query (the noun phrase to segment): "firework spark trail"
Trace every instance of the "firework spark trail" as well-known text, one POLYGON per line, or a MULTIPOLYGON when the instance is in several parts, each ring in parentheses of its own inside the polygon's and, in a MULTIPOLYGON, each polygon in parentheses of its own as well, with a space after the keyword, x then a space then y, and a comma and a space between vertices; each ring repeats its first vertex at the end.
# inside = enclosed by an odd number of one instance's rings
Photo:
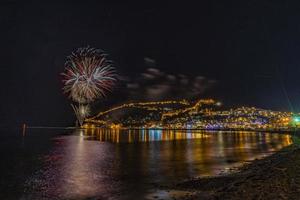
POLYGON ((83 103, 83 104, 92 102, 99 98, 105 97, 107 91, 111 91, 112 88, 116 81, 116 76, 115 71, 112 65, 112 61, 107 59, 107 54, 98 49, 86 47, 87 48, 79 48, 68 57, 65 66, 65 71, 66 72, 62 73, 64 86, 63 89, 65 93, 67 93, 72 100, 79 103, 83 103))
POLYGON ((72 107, 74 111, 80 125, 82 125, 85 118, 89 116, 90 114, 90 109, 89 105, 85 105, 79 104, 78 106, 71 104, 72 107))

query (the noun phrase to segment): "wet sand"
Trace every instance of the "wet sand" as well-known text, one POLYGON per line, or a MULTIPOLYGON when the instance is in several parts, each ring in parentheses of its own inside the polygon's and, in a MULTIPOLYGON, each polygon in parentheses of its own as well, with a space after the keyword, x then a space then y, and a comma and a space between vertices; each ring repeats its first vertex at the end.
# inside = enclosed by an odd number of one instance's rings
POLYGON ((256 199, 272 200, 277 199, 300 199, 300 147, 297 145, 291 145, 272 155, 263 159, 254 161, 241 167, 239 171, 234 173, 214 177, 200 178, 186 181, 167 188, 167 191, 181 191, 184 195, 174 195, 172 199, 229 199, 236 200, 241 199, 245 200, 256 199))

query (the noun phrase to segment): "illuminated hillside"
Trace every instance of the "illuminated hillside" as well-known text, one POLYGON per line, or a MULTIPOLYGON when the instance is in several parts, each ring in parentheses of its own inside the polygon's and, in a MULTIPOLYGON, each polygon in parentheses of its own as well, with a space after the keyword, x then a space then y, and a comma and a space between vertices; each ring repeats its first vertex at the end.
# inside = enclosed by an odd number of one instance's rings
POLYGON ((288 112, 283 112, 261 109, 253 107, 242 107, 228 110, 224 110, 221 105, 221 103, 212 99, 201 99, 194 102, 190 102, 186 100, 176 101, 141 102, 129 103, 114 107, 105 111, 101 111, 95 116, 85 120, 86 126, 91 123, 94 126, 118 128, 122 127, 125 128, 168 128, 183 129, 187 128, 196 129, 240 129, 267 130, 271 129, 278 130, 287 130, 293 128, 298 127, 300 120, 295 120, 295 114, 288 112))
POLYGON ((136 125, 143 126, 149 126, 155 124, 161 123, 185 114, 194 112, 198 112, 203 105, 210 106, 217 105, 220 104, 211 99, 206 100, 200 100, 193 103, 186 100, 176 101, 169 101, 147 102, 140 102, 124 104, 119 106, 114 107, 108 110, 100 112, 95 116, 86 120, 86 122, 92 122, 101 125, 116 124, 120 124, 128 126, 136 125))

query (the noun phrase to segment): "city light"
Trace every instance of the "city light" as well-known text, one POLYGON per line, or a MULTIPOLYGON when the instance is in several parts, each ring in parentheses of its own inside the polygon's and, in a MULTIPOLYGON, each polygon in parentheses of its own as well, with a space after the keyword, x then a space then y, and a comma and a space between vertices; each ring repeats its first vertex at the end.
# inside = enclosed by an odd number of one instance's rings
POLYGON ((98 126, 110 128, 158 128, 163 129, 167 128, 176 129, 194 129, 225 130, 229 129, 238 130, 288 130, 292 128, 296 125, 300 124, 300 116, 297 116, 293 113, 268 110, 252 107, 242 107, 226 110, 222 109, 222 103, 213 99, 200 99, 200 100, 192 102, 186 100, 176 101, 139 102, 124 104, 99 113, 95 116, 85 120, 85 122, 95 124, 98 126), (110 114, 123 109, 131 109, 128 115, 119 119, 116 121, 111 120, 110 114))
POLYGON ((295 117, 294 116, 293 121, 297 123, 300 122, 300 117, 295 117))

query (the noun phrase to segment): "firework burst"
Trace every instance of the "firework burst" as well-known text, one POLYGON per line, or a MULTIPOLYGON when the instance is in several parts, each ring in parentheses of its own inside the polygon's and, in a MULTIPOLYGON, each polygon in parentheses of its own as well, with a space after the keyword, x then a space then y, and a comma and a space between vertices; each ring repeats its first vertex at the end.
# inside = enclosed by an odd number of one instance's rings
POLYGON ((78 121, 80 125, 83 125, 84 119, 90 115, 90 108, 89 104, 100 98, 105 97, 107 92, 112 90, 112 88, 115 84, 117 76, 114 69, 112 61, 109 60, 104 52, 98 49, 88 47, 80 48, 75 51, 69 56, 67 58, 65 65, 65 70, 63 74, 62 72, 64 86, 63 87, 64 93, 68 94, 69 98, 75 102, 79 105, 71 104, 74 111, 78 121))
POLYGON ((80 48, 73 52, 67 59, 65 66, 65 71, 66 72, 62 73, 64 86, 63 89, 66 94, 68 94, 71 99, 76 102, 82 104, 90 103, 94 101, 99 98, 105 97, 107 92, 111 90, 114 85, 116 81, 116 74, 113 65, 112 61, 109 60, 104 52, 98 49, 87 47, 84 48, 80 48))

